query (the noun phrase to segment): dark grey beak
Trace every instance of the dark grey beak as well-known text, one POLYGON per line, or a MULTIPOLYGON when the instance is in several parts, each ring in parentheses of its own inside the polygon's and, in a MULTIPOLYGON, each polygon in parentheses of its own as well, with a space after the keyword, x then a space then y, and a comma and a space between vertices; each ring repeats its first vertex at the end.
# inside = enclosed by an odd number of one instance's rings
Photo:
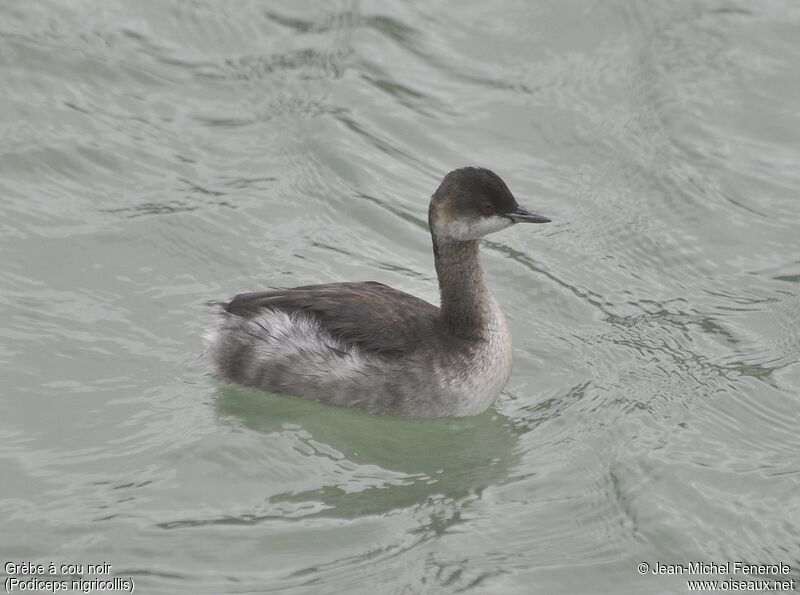
POLYGON ((519 206, 517 209, 505 215, 513 222, 516 223, 522 222, 529 223, 547 223, 552 221, 549 218, 533 213, 519 206))

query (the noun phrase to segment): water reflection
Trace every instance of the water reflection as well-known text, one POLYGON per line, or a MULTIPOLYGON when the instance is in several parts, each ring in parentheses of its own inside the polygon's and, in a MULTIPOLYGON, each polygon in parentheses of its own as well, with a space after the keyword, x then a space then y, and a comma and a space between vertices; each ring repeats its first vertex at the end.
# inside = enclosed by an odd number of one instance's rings
MULTIPOLYGON (((430 501, 446 499, 457 501, 480 494, 486 487, 504 481, 519 460, 518 437, 509 419, 491 410, 477 417, 417 420, 368 415, 358 411, 330 407, 296 398, 272 395, 237 387, 227 386, 222 388, 216 404, 218 414, 255 431, 268 434, 290 432, 298 436, 306 447, 303 456, 333 458, 346 473, 324 479, 322 487, 302 492, 275 494, 270 499, 271 503, 314 503, 317 510, 312 515, 350 518, 384 513, 401 508, 426 504, 430 501), (354 475, 372 476, 356 485, 352 479, 354 475)), ((431 523, 442 523, 441 517, 431 523)))

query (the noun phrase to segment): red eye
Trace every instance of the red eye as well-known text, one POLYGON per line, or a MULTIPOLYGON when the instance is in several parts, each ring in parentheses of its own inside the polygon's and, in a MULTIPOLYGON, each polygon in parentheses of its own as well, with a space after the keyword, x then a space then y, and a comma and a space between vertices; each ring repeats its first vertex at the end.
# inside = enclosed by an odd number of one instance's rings
POLYGON ((488 216, 493 215, 495 211, 494 206, 490 203, 485 203, 481 205, 480 209, 483 214, 483 215, 488 216))

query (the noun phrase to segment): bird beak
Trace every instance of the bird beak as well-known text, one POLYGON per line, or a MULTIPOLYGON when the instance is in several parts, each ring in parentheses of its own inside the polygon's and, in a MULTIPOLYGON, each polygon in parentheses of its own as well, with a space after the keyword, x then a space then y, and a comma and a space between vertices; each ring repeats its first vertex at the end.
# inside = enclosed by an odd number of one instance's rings
POLYGON ((552 221, 549 218, 533 213, 523 208, 518 206, 516 210, 508 213, 505 215, 514 223, 524 222, 527 223, 547 223, 552 221))

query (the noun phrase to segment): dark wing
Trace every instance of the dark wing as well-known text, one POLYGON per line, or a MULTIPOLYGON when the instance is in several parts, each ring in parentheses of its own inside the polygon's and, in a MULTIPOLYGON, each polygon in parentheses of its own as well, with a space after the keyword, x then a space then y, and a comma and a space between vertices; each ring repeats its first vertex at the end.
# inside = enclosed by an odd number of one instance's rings
POLYGON ((400 353, 412 351, 425 336, 429 336, 439 309, 426 301, 376 282, 313 285, 281 290, 240 294, 234 297, 224 308, 228 313, 248 318, 255 316, 263 309, 276 309, 291 313, 303 312, 316 319, 324 329, 343 342, 357 345, 360 349, 380 353, 400 353))

